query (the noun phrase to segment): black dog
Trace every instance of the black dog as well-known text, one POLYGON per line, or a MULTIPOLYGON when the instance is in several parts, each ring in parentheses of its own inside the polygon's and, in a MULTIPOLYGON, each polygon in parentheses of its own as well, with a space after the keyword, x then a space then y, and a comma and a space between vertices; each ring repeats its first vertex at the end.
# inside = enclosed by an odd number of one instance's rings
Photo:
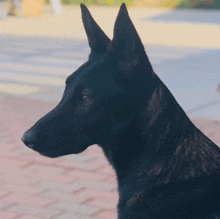
POLYGON ((113 41, 109 39, 96 23, 85 6, 81 5, 83 21, 91 50, 88 61, 75 72, 67 78, 65 91, 59 104, 25 133, 22 139, 27 146, 46 156, 52 157, 80 153, 93 144, 98 144, 103 150, 107 158, 114 168, 117 175, 119 196, 118 213, 118 219, 213 219, 220 218, 220 185, 219 180, 220 158, 220 149, 193 125, 167 88, 154 72, 140 39, 129 17, 126 7, 123 3, 115 23, 113 41))

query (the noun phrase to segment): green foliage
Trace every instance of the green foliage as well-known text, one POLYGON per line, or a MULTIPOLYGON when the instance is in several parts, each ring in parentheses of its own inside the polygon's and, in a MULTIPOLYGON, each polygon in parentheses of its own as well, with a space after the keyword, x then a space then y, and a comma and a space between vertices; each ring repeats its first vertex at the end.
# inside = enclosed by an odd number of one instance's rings
POLYGON ((176 3, 176 7, 179 8, 192 8, 193 6, 189 0, 176 0, 175 3, 176 3))
POLYGON ((82 3, 86 5, 90 5, 96 3, 96 0, 62 0, 62 3, 66 5, 74 5, 72 4, 76 5, 80 5, 78 4, 82 3))
POLYGON ((218 0, 212 0, 211 4, 202 4, 202 3, 197 5, 195 8, 206 9, 220 9, 220 1, 218 0))
MULTIPOLYGON (((124 1, 126 4, 130 4, 128 3, 134 1, 132 0, 62 0, 62 3, 66 5, 80 5, 78 4, 82 3, 86 5, 97 4, 108 6, 116 6, 121 5, 124 1)), ((44 1, 48 1, 50 0, 46 0, 44 1)))
MULTIPOLYGON (((220 9, 220 0, 209 0, 213 3, 211 4, 204 4, 204 0, 198 0, 197 3, 199 4, 193 5, 191 2, 191 0, 161 0, 161 1, 158 6, 162 7, 166 7, 185 8, 195 8, 220 9)), ((136 5, 135 4, 135 2, 142 1, 140 2, 145 2, 145 0, 62 0, 62 4, 67 5, 78 5, 81 3, 85 4, 86 5, 90 5, 95 4, 109 6, 118 6, 124 3, 128 6, 136 5)), ((50 4, 50 0, 45 0, 45 4, 48 5, 50 4)), ((153 0, 150 1, 148 0, 148 2, 152 2, 152 6, 154 2, 153 0)), ((158 0, 155 0, 155 2, 158 2, 158 0)))
POLYGON ((194 4, 192 4, 190 0, 176 0, 176 7, 179 8, 193 8, 210 9, 220 9, 220 1, 218 0, 208 0, 210 1, 200 0, 194 1, 194 4))
MULTIPOLYGON (((62 4, 67 5, 80 5, 78 4, 82 3, 86 5, 96 4, 97 0, 62 0, 62 4)), ((48 5, 50 5, 50 0, 45 0, 45 4, 48 5)))
POLYGON ((123 3, 124 3, 129 6, 129 4, 133 2, 133 0, 97 0, 97 4, 98 3, 102 5, 111 6, 117 6, 122 4, 123 3))

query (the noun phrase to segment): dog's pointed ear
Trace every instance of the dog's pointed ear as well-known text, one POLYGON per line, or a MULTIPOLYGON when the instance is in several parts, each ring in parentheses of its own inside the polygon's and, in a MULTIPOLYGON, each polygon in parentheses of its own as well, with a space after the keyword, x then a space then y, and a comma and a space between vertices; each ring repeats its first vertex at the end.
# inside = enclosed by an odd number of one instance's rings
POLYGON ((146 67, 152 68, 148 58, 145 52, 145 50, 140 38, 130 18, 126 7, 124 3, 123 2, 120 9, 117 17, 116 20, 114 28, 114 35, 109 50, 109 52, 114 54, 114 55, 118 61, 119 68, 123 71, 126 71, 141 63, 143 63, 148 66, 146 67))
POLYGON ((88 39, 90 48, 91 48, 91 54, 95 54, 98 55, 106 52, 109 45, 111 41, 108 37, 102 30, 95 21, 87 8, 84 4, 81 4, 82 19, 83 23, 88 39))

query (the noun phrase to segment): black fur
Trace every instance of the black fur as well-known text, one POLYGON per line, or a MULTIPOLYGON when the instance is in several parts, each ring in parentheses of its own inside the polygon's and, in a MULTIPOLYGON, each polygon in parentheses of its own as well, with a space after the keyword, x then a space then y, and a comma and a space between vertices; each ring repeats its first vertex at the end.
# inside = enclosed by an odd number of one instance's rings
POLYGON ((91 50, 88 61, 75 72, 67 78, 65 91, 58 106, 41 119, 25 133, 22 139, 26 145, 44 155, 51 157, 80 153, 92 144, 98 144, 103 150, 107 158, 116 171, 118 183, 119 199, 118 209, 119 219, 220 219, 220 187, 219 183, 220 149, 193 125, 167 88, 154 72, 145 51, 142 43, 129 17, 126 7, 123 3, 115 23, 113 41, 109 39, 92 18, 90 13, 85 6, 81 5, 83 21, 91 50))

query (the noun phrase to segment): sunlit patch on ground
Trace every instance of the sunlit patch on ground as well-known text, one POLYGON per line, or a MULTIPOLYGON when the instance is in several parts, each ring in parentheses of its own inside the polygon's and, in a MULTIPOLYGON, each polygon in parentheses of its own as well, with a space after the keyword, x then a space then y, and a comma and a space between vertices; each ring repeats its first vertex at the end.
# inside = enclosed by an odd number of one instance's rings
POLYGON ((8 84, 0 83, 0 92, 6 93, 9 94, 31 94, 36 93, 40 91, 40 88, 36 86, 29 86, 17 84, 13 84, 7 83, 8 84))
POLYGON ((65 80, 57 77, 38 76, 37 76, 22 74, 5 73, 1 73, 0 78, 1 79, 6 79, 13 80, 19 82, 29 83, 34 84, 39 84, 56 85, 63 85, 65 82, 65 80))

